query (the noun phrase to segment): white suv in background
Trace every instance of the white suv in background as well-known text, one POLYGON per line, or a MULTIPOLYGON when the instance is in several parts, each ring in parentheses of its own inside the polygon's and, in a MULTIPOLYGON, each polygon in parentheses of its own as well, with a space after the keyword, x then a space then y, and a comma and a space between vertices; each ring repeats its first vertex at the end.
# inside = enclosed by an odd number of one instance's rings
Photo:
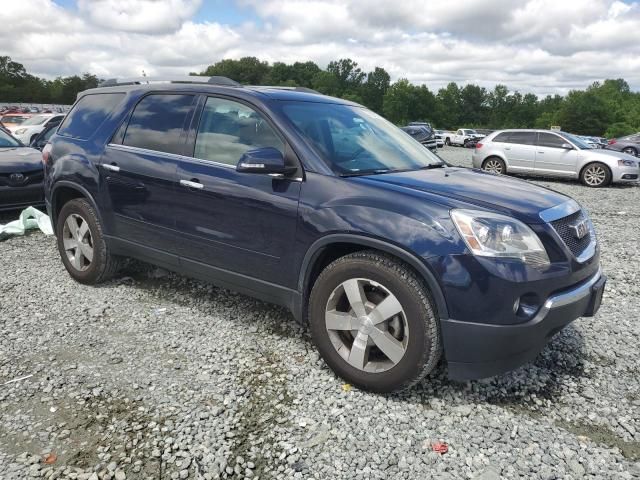
POLYGON ((602 187, 614 182, 637 182, 640 175, 639 161, 634 157, 624 153, 592 148, 580 138, 564 132, 545 130, 505 130, 494 132, 477 144, 472 156, 473 166, 496 174, 526 174, 572 178, 580 179, 582 183, 590 187, 602 187))
POLYGON ((65 115, 63 114, 41 114, 35 115, 21 123, 21 124, 13 128, 13 136, 20 140, 24 145, 29 145, 33 139, 34 139, 50 124, 55 122, 60 123, 65 115))

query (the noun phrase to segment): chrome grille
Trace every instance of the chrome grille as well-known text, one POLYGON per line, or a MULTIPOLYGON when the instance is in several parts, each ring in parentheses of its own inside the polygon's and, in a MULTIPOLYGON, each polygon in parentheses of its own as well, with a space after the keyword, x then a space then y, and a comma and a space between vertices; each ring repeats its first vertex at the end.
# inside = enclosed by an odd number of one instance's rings
POLYGON ((587 234, 580 239, 576 238, 571 227, 586 218, 582 210, 578 210, 577 212, 563 218, 550 222, 550 223, 559 236, 576 258, 581 254, 582 254, 592 241, 592 233, 591 228, 589 228, 587 234))

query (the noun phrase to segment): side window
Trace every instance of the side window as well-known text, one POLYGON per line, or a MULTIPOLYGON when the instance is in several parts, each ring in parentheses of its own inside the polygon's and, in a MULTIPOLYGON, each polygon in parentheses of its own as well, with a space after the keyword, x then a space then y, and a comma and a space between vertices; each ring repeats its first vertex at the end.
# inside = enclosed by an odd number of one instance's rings
POLYGON ((494 137, 492 141, 492 142, 509 143, 509 139, 510 133, 508 132, 502 132, 494 137))
POLYGON ((457 130, 456 135, 463 135, 463 131, 461 130, 457 130))
POLYGON ((274 147, 284 154, 285 147, 284 143, 277 135, 265 119, 257 112, 241 103, 221 98, 209 97, 202 112, 195 144, 194 157, 235 166, 247 150, 263 147, 274 147))
POLYGON ((556 135, 550 133, 538 132, 538 145, 540 146, 556 148, 562 148, 562 144, 567 143, 567 141, 556 135))
POLYGON ((152 94, 143 98, 135 107, 125 131, 123 145, 176 154, 183 154, 184 138, 182 137, 184 125, 194 99, 194 95, 166 94, 152 94))
POLYGON ((517 144, 530 145, 535 145, 536 141, 536 136, 537 136, 536 132, 516 131, 512 131, 509 136, 509 143, 517 144))
POLYGON ((86 95, 78 101, 66 117, 59 130, 60 135, 86 140, 95 133, 100 126, 122 100, 126 94, 122 93, 106 93, 104 94, 92 94, 86 95))

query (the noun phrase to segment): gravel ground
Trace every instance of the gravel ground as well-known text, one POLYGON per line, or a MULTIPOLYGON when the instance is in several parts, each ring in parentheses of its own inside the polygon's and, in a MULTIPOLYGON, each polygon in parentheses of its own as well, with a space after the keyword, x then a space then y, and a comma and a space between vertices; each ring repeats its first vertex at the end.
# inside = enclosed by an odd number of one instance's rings
MULTIPOLYGON (((602 246, 602 265, 610 279, 601 310, 595 318, 579 320, 557 336, 535 361, 509 374, 487 380, 462 383, 449 382, 443 365, 410 392, 387 396, 368 394, 346 386, 319 360, 308 335, 284 309, 131 261, 115 280, 96 288, 77 284, 65 273, 52 239, 38 232, 0 242, 0 478, 9 480, 33 477, 83 479, 203 479, 219 478, 392 479, 640 478, 640 393, 638 360, 640 299, 638 222, 640 218, 640 186, 614 187, 593 191, 573 182, 533 180, 577 198, 591 212, 602 246), (433 442, 447 442, 449 452, 441 454, 432 451, 433 442)), ((454 164, 470 165, 470 150, 445 147, 440 154, 454 164)))

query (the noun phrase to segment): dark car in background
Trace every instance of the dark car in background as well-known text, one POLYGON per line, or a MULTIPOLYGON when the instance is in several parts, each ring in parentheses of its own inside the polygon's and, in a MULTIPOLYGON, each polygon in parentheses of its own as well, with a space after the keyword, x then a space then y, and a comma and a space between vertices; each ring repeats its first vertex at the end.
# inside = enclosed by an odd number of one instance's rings
POLYGON ((44 205, 43 173, 42 156, 39 151, 24 145, 18 140, 4 132, 0 130, 0 211, 21 209, 30 206, 40 206, 44 205))
POLYGON ((437 142, 435 134, 435 131, 429 123, 425 122, 411 122, 406 126, 401 128, 427 148, 432 151, 437 151, 437 142))
POLYGON ((609 140, 608 145, 604 148, 611 150, 620 151, 632 155, 636 156, 640 156, 640 132, 637 133, 618 138, 614 138, 609 140))
POLYGON ((116 273, 121 257, 134 257, 287 307, 298 321, 309 326, 314 343, 329 366, 351 384, 381 393, 410 387, 434 369, 444 351, 451 379, 481 378, 505 372, 533 359, 556 333, 580 316, 593 316, 600 306, 605 280, 600 267, 598 242, 588 214, 577 202, 557 192, 519 180, 449 165, 382 117, 356 103, 303 90, 244 86, 222 77, 191 77, 171 80, 108 81, 103 87, 83 92, 43 152, 47 209, 53 224, 62 263, 73 278, 84 284, 98 284, 116 273))

